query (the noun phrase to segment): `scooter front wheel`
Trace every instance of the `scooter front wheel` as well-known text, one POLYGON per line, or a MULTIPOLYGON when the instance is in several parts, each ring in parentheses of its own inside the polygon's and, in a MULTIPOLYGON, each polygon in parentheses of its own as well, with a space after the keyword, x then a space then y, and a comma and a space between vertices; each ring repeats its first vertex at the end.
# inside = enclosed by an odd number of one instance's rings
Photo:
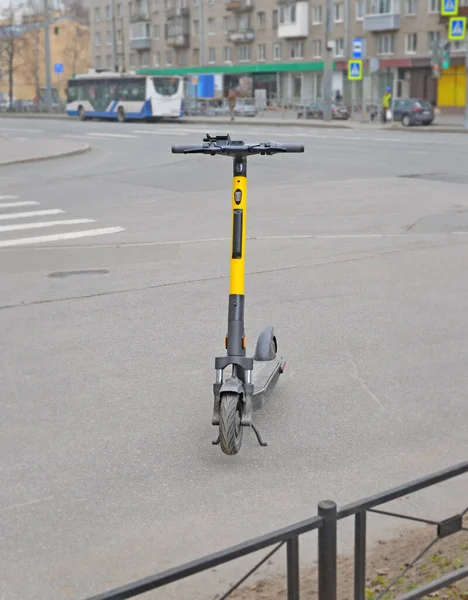
POLYGON ((237 454, 241 448, 243 436, 243 428, 241 424, 243 405, 242 399, 239 394, 231 393, 226 393, 221 396, 220 407, 219 430, 219 440, 221 449, 224 454, 231 455, 237 454))

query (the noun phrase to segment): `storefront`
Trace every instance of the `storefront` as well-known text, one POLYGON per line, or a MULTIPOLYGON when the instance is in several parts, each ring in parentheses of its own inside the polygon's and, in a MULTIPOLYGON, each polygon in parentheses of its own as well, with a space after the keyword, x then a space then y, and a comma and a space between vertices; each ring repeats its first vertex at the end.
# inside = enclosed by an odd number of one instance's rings
POLYGON ((465 106, 465 95, 466 77, 464 65, 452 65, 449 69, 441 71, 441 76, 438 82, 437 99, 437 105, 441 108, 447 107, 454 108, 460 108, 465 106))

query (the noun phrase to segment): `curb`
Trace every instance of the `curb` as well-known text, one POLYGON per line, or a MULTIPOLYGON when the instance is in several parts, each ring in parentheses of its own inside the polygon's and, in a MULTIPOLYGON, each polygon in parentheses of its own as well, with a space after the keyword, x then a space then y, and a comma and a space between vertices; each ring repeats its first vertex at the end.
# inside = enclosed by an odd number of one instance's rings
POLYGON ((0 113, 0 119, 4 118, 7 119, 45 119, 56 120, 65 119, 69 118, 68 115, 59 113, 54 114, 54 113, 49 114, 47 113, 0 113))
POLYGON ((34 162, 38 162, 69 157, 83 154, 88 152, 91 150, 91 146, 89 144, 85 144, 83 147, 73 150, 55 154, 49 155, 39 156, 22 159, 17 159, 9 161, 0 162, 0 167, 9 166, 19 164, 24 164, 34 162))
POLYGON ((383 128, 380 130, 393 131, 398 131, 411 133, 412 132, 439 133, 466 134, 468 134, 468 129, 451 127, 449 126, 441 126, 435 125, 431 127, 406 127, 394 125, 390 128, 383 128))
POLYGON ((209 118, 197 120, 193 120, 189 118, 181 118, 173 123, 190 124, 197 124, 240 125, 251 126, 290 127, 332 129, 342 129, 355 130, 355 127, 343 124, 330 124, 319 122, 306 122, 302 121, 294 122, 286 122, 278 121, 274 122, 261 119, 249 121, 232 121, 229 119, 219 119, 214 120, 209 118))

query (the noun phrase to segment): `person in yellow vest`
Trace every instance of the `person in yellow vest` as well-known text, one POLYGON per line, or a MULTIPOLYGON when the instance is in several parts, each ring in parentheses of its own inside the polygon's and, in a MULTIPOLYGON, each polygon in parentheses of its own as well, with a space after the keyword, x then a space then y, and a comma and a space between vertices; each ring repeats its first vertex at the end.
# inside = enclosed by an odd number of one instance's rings
POLYGON ((383 96, 382 101, 382 122, 385 123, 387 122, 387 111, 391 110, 392 97, 391 92, 391 88, 387 87, 383 96))

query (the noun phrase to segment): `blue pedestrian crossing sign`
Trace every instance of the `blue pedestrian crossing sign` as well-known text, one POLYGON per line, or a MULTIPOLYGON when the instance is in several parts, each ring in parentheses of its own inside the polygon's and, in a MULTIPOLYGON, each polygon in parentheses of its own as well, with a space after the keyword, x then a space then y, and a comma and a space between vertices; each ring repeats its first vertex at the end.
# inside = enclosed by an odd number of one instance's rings
POLYGON ((448 36, 449 40, 454 41, 464 41, 466 34, 466 17, 456 17, 450 19, 449 23, 448 36))
POLYGON ((456 16, 458 13, 458 0, 441 0, 441 15, 446 16, 456 16))
POLYGON ((64 70, 64 67, 62 63, 55 63, 54 66, 54 72, 57 74, 62 74, 64 70))
POLYGON ((348 80, 362 80, 363 76, 362 60, 348 60, 348 80))

